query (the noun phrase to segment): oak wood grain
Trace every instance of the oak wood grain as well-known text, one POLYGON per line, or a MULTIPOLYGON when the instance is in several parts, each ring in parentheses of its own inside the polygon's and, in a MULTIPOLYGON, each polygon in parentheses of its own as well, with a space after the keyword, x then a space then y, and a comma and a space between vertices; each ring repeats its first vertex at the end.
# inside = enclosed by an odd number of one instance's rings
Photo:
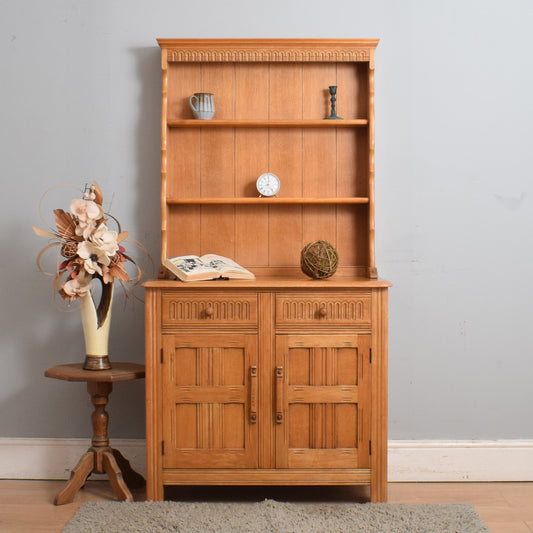
POLYGON ((163 499, 165 485, 224 484, 258 485, 369 484, 371 501, 386 501, 387 297, 389 283, 376 277, 374 241, 374 94, 373 80, 375 40, 222 40, 160 40, 164 80, 162 100, 162 255, 217 253, 233 258, 257 274, 253 281, 183 283, 169 279, 148 281, 146 287, 148 499, 163 499), (326 280, 311 280, 300 271, 300 251, 308 241, 326 239, 339 249, 340 263, 336 276, 326 280), (200 90, 215 93, 216 117, 209 121, 191 119, 187 96, 200 90), (267 171, 278 175, 282 185, 276 198, 259 198, 254 184, 258 176, 267 171), (343 120, 324 120, 330 113, 329 85, 338 85, 338 113, 343 120))

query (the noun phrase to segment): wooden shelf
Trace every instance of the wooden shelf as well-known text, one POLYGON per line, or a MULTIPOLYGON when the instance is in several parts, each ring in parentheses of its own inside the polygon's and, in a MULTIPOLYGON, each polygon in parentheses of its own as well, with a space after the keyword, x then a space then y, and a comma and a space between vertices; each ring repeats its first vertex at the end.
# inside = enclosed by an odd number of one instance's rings
POLYGON ((184 128, 215 128, 219 127, 238 128, 343 128, 364 127, 368 125, 368 119, 353 119, 331 120, 324 119, 312 120, 243 120, 223 119, 219 120, 215 119, 211 120, 185 119, 167 119, 167 126, 171 128, 175 127, 184 128))
POLYGON ((237 197, 219 198, 207 197, 203 198, 199 197, 185 198, 170 197, 165 201, 170 205, 259 205, 264 204, 277 205, 285 205, 290 204, 294 205, 309 204, 321 205, 328 204, 368 204, 370 200, 366 197, 342 197, 320 198, 288 197, 289 198, 267 197, 237 197))
POLYGON ((339 290, 356 288, 360 289, 387 288, 392 285, 386 280, 356 276, 341 276, 337 274, 330 278, 323 280, 311 279, 300 272, 295 274, 282 276, 260 275, 255 267, 247 267, 256 272, 257 280, 216 280, 189 282, 183 282, 179 280, 161 279, 149 280, 143 283, 143 287, 148 288, 174 289, 181 290, 216 289, 234 289, 238 288, 259 289, 309 289, 313 290, 322 289, 335 289, 339 290))

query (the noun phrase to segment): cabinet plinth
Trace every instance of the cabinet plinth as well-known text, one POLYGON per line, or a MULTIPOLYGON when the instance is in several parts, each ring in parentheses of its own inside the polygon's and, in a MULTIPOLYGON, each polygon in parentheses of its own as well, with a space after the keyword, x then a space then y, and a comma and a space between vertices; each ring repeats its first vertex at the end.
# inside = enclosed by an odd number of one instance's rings
POLYGON ((386 501, 387 439, 387 294, 389 283, 377 278, 374 248, 374 52, 377 40, 200 40, 159 39, 162 51, 161 258, 214 253, 234 259, 257 275, 254 281, 214 281, 183 283, 170 278, 146 282, 147 498, 163 500, 165 485, 224 484, 247 485, 370 485, 371 501, 386 501), (329 280, 311 280, 300 272, 300 252, 305 245, 316 240, 328 240, 339 252, 338 272, 329 280), (213 120, 194 120, 187 100, 194 92, 214 93, 216 111, 213 120), (276 197, 259 198, 254 183, 266 171, 277 175, 282 185, 276 197), (330 113, 329 85, 338 86, 336 107, 343 120, 325 120, 330 113))

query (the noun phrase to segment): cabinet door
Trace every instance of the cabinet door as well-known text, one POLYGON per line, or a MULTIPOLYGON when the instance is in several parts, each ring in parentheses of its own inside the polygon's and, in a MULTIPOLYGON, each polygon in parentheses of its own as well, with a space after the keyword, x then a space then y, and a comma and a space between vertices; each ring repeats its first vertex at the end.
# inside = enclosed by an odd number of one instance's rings
POLYGON ((168 335, 163 338, 164 361, 162 366, 163 435, 164 445, 163 468, 257 468, 258 447, 257 442, 257 338, 253 335, 219 335, 168 335))
POLYGON ((276 467, 283 468, 369 468, 370 428, 370 337, 366 335, 278 335, 276 342, 275 396, 276 400, 276 467))

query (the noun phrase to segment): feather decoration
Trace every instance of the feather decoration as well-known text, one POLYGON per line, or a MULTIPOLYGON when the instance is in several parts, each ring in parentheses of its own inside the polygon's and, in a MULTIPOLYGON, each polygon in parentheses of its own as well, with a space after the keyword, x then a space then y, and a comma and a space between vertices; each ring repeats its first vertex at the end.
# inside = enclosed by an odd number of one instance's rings
POLYGON ((76 235, 76 223, 71 214, 66 212, 62 209, 55 209, 54 212, 55 219, 59 234, 63 239, 68 240, 74 240, 79 241, 83 239, 76 235))
POLYGON ((109 266, 109 271, 110 273, 113 277, 122 281, 128 282, 129 280, 129 276, 127 272, 121 263, 115 263, 109 266))
POLYGON ((60 236, 56 233, 54 233, 43 230, 32 225, 32 227, 36 235, 43 237, 56 238, 60 236))
POLYGON ((93 182, 92 188, 93 186, 92 192, 94 192, 95 196, 94 202, 100 205, 104 204, 103 203, 103 195, 101 190, 99 186, 96 182, 93 182))

